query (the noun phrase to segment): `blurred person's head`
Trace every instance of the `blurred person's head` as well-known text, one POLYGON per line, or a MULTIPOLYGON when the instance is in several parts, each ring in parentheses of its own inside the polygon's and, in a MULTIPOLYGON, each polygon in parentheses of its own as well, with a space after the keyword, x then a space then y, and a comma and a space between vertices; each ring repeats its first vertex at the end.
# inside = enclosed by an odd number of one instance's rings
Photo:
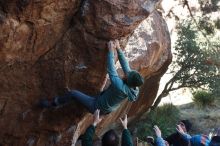
POLYGON ((146 138, 146 142, 152 145, 153 146, 155 145, 154 140, 155 139, 151 136, 147 136, 146 138))
POLYGON ((111 130, 108 131, 103 135, 102 140, 102 146, 118 146, 119 144, 119 138, 115 131, 111 129, 111 130))
POLYGON ((192 125, 190 121, 188 120, 181 120, 179 123, 179 124, 184 131, 185 132, 189 132, 191 129, 192 125))
POLYGON ((210 146, 220 146, 220 134, 219 136, 217 135, 218 136, 213 136, 209 145, 210 146))

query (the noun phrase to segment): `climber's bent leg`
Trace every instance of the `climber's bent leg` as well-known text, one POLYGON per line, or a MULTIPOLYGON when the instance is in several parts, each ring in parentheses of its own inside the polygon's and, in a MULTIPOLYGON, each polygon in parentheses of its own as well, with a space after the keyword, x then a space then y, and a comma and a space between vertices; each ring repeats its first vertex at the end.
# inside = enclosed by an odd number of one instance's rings
POLYGON ((90 113, 94 113, 96 109, 95 104, 96 106, 96 98, 89 96, 81 92, 76 90, 72 90, 67 93, 62 97, 55 97, 54 101, 56 105, 60 105, 70 102, 74 100, 76 100, 82 104, 88 109, 90 113))

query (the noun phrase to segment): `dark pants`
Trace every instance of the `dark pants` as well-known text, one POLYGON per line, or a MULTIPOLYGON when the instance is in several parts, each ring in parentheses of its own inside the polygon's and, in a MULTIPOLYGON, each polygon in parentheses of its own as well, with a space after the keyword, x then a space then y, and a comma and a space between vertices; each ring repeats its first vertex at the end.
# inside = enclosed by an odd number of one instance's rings
POLYGON ((75 90, 72 90, 70 91, 63 96, 61 97, 56 97, 54 98, 54 102, 57 106, 62 105, 66 103, 68 103, 74 100, 78 101, 79 102, 85 106, 89 112, 93 114, 97 108, 96 107, 96 98, 94 97, 89 96, 79 91, 75 90))

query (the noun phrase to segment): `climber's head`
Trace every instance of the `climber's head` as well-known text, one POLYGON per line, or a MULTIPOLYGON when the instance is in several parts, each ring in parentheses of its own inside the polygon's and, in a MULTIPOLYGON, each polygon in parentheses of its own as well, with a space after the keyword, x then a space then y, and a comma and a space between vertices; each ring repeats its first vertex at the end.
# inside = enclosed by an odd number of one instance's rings
POLYGON ((140 73, 134 70, 133 70, 129 72, 127 76, 127 85, 130 87, 136 87, 140 86, 144 83, 144 79, 140 74, 140 73))
POLYGON ((108 131, 103 135, 102 140, 102 146, 118 146, 119 144, 119 140, 118 136, 115 131, 111 129, 111 130, 108 131))

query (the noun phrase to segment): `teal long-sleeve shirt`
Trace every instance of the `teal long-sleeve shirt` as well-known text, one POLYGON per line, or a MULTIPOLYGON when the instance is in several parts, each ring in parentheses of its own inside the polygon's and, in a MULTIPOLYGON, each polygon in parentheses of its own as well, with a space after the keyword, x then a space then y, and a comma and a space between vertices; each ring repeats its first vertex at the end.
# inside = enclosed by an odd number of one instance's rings
MULTIPOLYGON (((102 93, 97 99, 96 106, 99 109, 104 113, 109 113, 116 110, 124 99, 128 98, 129 101, 134 101, 137 99, 139 91, 139 89, 138 87, 134 88, 129 87, 119 76, 116 70, 115 65, 114 56, 114 52, 110 51, 109 50, 107 57, 107 70, 111 83, 109 87, 104 91, 102 93)), ((123 52, 120 50, 118 50, 118 55, 119 61, 125 74, 127 75, 131 70, 127 61, 125 57, 123 52)))
MULTIPOLYGON (((82 146, 93 146, 93 137, 95 133, 95 127, 92 125, 88 127, 85 133, 82 137, 82 146)), ((133 146, 132 138, 130 133, 128 129, 124 129, 122 135, 122 142, 121 146, 133 146)))

